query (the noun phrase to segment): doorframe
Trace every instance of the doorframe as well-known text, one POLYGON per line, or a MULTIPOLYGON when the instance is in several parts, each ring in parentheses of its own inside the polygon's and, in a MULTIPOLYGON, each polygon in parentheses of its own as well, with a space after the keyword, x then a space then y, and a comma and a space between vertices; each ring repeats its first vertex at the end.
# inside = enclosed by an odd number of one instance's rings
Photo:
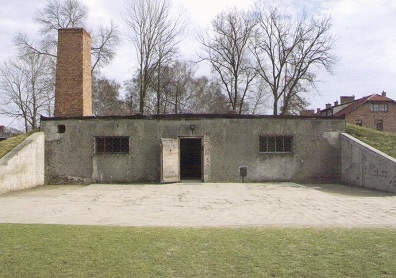
POLYGON ((205 168, 204 153, 205 155, 204 146, 204 136, 178 136, 179 152, 179 160, 180 178, 181 176, 181 140, 186 139, 200 139, 201 141, 201 175, 200 180, 204 182, 205 182, 205 168))

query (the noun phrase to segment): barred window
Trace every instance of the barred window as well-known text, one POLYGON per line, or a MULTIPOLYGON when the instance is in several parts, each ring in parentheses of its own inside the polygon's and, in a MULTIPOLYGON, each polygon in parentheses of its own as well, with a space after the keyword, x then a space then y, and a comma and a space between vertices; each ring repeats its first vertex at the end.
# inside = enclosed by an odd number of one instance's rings
POLYGON ((268 153, 288 153, 292 152, 293 148, 293 137, 291 136, 259 136, 259 152, 268 153))
POLYGON ((116 153, 129 153, 129 137, 128 137, 122 136, 124 137, 95 137, 95 149, 97 154, 116 153))
POLYGON ((387 112, 388 110, 388 106, 387 104, 373 103, 371 105, 371 111, 374 112, 387 112))

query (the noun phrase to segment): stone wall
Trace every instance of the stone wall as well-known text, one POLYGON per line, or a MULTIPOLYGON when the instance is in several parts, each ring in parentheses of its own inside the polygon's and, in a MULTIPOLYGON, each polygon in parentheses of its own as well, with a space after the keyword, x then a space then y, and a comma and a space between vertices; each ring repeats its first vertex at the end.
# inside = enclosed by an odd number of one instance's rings
POLYGON ((91 65, 91 37, 83 28, 71 28, 69 29, 59 29, 58 34, 57 66, 56 75, 55 106, 55 116, 59 117, 80 116, 92 116, 92 88, 91 65))
POLYGON ((357 139, 345 133, 341 137, 341 143, 342 179, 344 183, 375 189, 392 192, 396 192, 396 159, 393 158, 364 143, 357 139))
POLYGON ((44 184, 44 133, 38 132, 30 136, 19 145, 6 155, 0 159, 0 194, 7 192, 33 187, 44 184))
POLYGON ((176 116, 167 115, 162 116, 111 117, 63 119, 43 119, 40 125, 46 136, 46 183, 83 182, 158 182, 160 178, 160 146, 161 138, 171 138, 176 139, 192 137, 202 139, 204 147, 204 163, 203 180, 209 182, 230 182, 241 181, 240 168, 247 167, 247 175, 244 181, 249 182, 284 180, 299 181, 337 181, 341 180, 340 143, 340 134, 344 131, 345 123, 343 119, 290 117, 290 118, 271 117, 217 116, 187 115, 176 116), (129 136, 129 154, 95 154, 95 136, 129 136), (259 153, 259 135, 293 136, 293 153, 259 153), (58 126, 65 126, 65 132, 60 134, 58 126), (190 129, 191 124, 195 126, 194 133, 190 129))

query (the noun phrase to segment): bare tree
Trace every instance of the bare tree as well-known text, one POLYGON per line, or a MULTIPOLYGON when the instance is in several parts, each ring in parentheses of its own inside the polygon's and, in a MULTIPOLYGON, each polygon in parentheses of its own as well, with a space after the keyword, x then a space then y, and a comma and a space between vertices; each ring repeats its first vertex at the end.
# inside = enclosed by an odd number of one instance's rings
MULTIPOLYGON (((34 20, 40 27, 40 32, 42 36, 39 42, 35 42, 29 39, 28 35, 21 33, 15 37, 15 43, 21 53, 33 53, 53 57, 55 62, 56 57, 57 43, 57 30, 63 28, 86 27, 86 22, 88 15, 88 8, 78 0, 67 0, 63 1, 57 0, 48 0, 45 6, 37 11, 34 20)), ((92 46, 91 50, 92 58, 92 72, 107 64, 111 61, 115 54, 114 50, 120 41, 118 28, 111 22, 109 27, 101 27, 97 30, 91 31, 92 39, 92 46)))
MULTIPOLYGON (((126 10, 124 17, 126 23, 129 29, 128 34, 129 38, 135 46, 139 68, 139 94, 140 102, 139 107, 140 113, 144 113, 148 89, 154 72, 161 69, 163 63, 167 62, 175 52, 177 44, 179 43, 184 30, 184 18, 180 15, 172 18, 172 6, 169 0, 136 0, 127 2, 126 10)), ((157 79, 157 113, 159 113, 160 107, 160 79, 157 79)), ((158 78, 161 75, 157 74, 158 78)))
POLYGON ((128 115, 131 115, 139 111, 139 87, 140 89, 138 78, 138 74, 131 79, 124 82, 125 92, 126 92, 124 100, 124 106, 126 110, 128 115))
POLYGON ((112 21, 109 27, 105 27, 101 26, 98 30, 93 31, 91 52, 92 58, 93 56, 92 63, 91 72, 98 71, 103 67, 107 65, 111 62, 115 55, 115 50, 117 46, 120 42, 119 32, 117 27, 112 21))
POLYGON ((308 89, 315 86, 316 76, 313 70, 323 68, 330 72, 333 65, 336 59, 331 53, 334 46, 334 39, 330 36, 331 21, 331 17, 314 18, 308 19, 305 15, 295 19, 291 16, 282 14, 278 9, 256 5, 254 14, 258 23, 255 33, 254 45, 251 49, 256 59, 258 75, 268 86, 272 94, 273 100, 272 110, 274 115, 281 114, 289 114, 306 105, 304 95, 308 93, 308 89))
POLYGON ((78 0, 67 0, 63 1, 57 0, 48 0, 45 7, 37 11, 34 18, 35 22, 41 26, 40 30, 43 35, 54 34, 58 29, 63 28, 67 28, 80 27, 84 26, 88 15, 88 8, 78 0))
POLYGON ((201 76, 192 80, 191 84, 188 106, 188 113, 204 113, 223 114, 228 112, 230 107, 227 99, 225 95, 221 91, 221 85, 215 80, 210 79, 205 76, 201 76))
POLYGON ((38 120, 40 115, 51 116, 53 104, 53 90, 52 86, 53 82, 53 77, 49 72, 50 63, 46 57, 36 54, 30 54, 8 62, 4 63, 0 69, 0 89, 2 97, 0 101, 1 107, 0 113, 13 117, 22 118, 24 122, 26 133, 30 130, 38 127, 38 120))
POLYGON ((123 106, 120 100, 120 93, 119 91, 121 87, 119 83, 114 80, 110 80, 105 77, 101 76, 94 76, 93 81, 93 114, 97 116, 101 116, 118 115, 124 114, 123 106))
POLYGON ((251 54, 248 48, 255 24, 252 17, 247 13, 233 9, 218 15, 212 22, 212 29, 208 31, 204 34, 200 35, 198 39, 203 46, 204 52, 201 58, 210 62, 220 81, 228 95, 229 101, 233 110, 242 113, 245 98, 252 86, 256 73, 252 64, 251 54))
POLYGON ((177 61, 172 65, 168 66, 164 66, 162 73, 162 81, 163 97, 162 101, 163 113, 167 113, 172 112, 175 114, 186 112, 188 111, 188 107, 189 91, 190 85, 193 79, 194 70, 190 63, 186 62, 177 61))

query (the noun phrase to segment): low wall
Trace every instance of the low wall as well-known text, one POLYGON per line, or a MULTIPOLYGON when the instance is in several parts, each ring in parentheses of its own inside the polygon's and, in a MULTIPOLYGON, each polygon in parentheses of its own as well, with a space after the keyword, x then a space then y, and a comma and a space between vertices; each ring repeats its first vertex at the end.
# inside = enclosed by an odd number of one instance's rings
POLYGON ((33 187, 44 184, 44 132, 38 132, 31 135, 15 148, 2 158, 0 160, 0 194, 12 191, 33 187))
POLYGON ((341 154, 342 178, 344 183, 375 189, 392 192, 396 192, 396 159, 393 158, 364 143, 348 134, 343 133, 341 137, 341 154))

